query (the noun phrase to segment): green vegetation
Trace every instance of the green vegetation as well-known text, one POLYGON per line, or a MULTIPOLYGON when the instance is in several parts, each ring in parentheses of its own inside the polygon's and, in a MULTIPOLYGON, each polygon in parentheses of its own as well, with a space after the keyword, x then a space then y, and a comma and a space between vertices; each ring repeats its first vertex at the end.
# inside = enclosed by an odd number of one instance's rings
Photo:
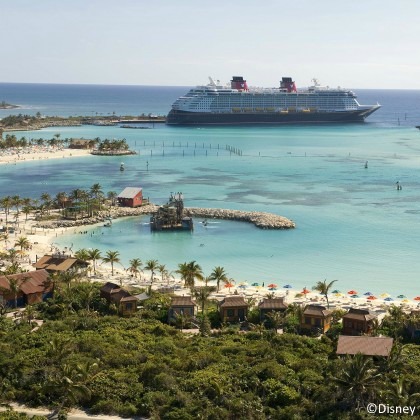
MULTIPOLYGON (((211 334, 207 317, 202 317, 199 335, 187 335, 164 323, 169 305, 169 297, 154 292, 135 317, 125 318, 115 316, 116 308, 99 297, 99 285, 66 279, 60 275, 54 278, 56 293, 54 298, 31 308, 31 316, 14 323, 10 318, 0 317, 0 404, 14 400, 32 406, 45 406, 61 411, 75 406, 84 407, 94 413, 125 416, 139 415, 154 419, 269 419, 358 419, 367 418, 363 408, 368 402, 415 405, 420 403, 420 347, 412 344, 397 345, 389 359, 373 359, 360 356, 339 359, 335 354, 335 341, 327 337, 316 339, 288 333, 280 335, 262 325, 243 335, 233 326, 224 326, 216 333, 211 334), (44 320, 44 326, 32 332, 34 317, 44 320)), ((195 293, 204 312, 212 318, 213 306, 208 301, 207 290, 195 293)), ((187 320, 176 321, 181 330, 187 326, 187 320)), ((132 266, 140 267, 137 260, 132 266)), ((388 316, 394 320, 395 313, 388 316)))

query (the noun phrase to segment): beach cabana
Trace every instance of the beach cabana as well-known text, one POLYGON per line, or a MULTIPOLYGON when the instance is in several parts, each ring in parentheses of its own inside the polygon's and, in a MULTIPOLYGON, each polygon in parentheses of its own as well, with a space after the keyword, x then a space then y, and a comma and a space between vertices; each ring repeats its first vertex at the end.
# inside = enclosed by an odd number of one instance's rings
POLYGON ((313 332, 320 331, 322 334, 328 331, 331 325, 332 311, 328 310, 323 306, 319 305, 307 305, 304 311, 302 320, 301 321, 301 326, 302 330, 313 332))
POLYGON ((219 304, 220 316, 223 322, 237 322, 244 321, 247 316, 248 312, 248 305, 242 296, 230 296, 224 298, 219 304))
POLYGON ((280 312, 284 313, 286 310, 288 306, 288 304, 284 302, 284 298, 283 297, 279 297, 279 298, 268 299, 264 299, 258 304, 258 308, 260 312, 260 320, 263 321, 267 318, 267 314, 271 312, 280 312))
POLYGON ((122 315, 125 316, 134 314, 137 310, 137 305, 138 301, 137 297, 133 296, 127 291, 114 283, 110 282, 106 282, 100 289, 100 297, 105 299, 109 304, 114 304, 118 308, 118 312, 122 315))
POLYGON ((351 335, 353 336, 365 334, 370 334, 372 330, 373 324, 375 319, 377 319, 377 315, 370 313, 369 310, 365 309, 350 308, 349 312, 343 316, 342 320, 343 324, 343 328, 342 333, 345 335, 351 335))
POLYGON ((53 285, 49 280, 49 273, 45 270, 37 270, 39 271, 34 271, 4 276, 0 276, 0 302, 9 307, 14 307, 16 302, 18 307, 23 307, 27 305, 41 302, 53 296, 53 285), (10 282, 14 280, 17 284, 18 288, 16 298, 11 289, 10 282))
POLYGON ((195 316, 197 312, 197 304, 192 300, 191 296, 176 296, 172 298, 171 305, 168 311, 168 323, 174 323, 177 315, 183 315, 191 318, 195 316))

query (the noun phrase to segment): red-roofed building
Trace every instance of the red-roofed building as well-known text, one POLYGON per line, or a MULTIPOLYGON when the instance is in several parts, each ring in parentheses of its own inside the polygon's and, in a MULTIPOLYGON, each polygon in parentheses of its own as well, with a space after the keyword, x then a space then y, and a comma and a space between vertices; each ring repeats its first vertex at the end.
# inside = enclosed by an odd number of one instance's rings
POLYGON ((0 276, 0 303, 10 307, 23 307, 29 304, 37 303, 53 296, 53 286, 49 279, 49 273, 45 270, 39 270, 4 276, 0 276), (11 283, 16 283, 17 287, 16 294, 13 291, 13 287, 11 287, 11 283))
POLYGON ((142 205, 143 196, 142 195, 142 188, 128 187, 127 187, 118 195, 117 199, 120 205, 120 206, 129 207, 138 207, 142 205))

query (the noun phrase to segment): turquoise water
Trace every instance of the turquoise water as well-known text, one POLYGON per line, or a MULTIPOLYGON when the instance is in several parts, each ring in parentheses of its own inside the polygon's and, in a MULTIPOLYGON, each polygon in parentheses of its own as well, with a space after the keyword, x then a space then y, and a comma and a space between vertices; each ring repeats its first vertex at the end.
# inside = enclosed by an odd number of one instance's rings
MULTIPOLYGON (((355 289, 377 293, 405 294, 412 297, 420 294, 420 238, 420 133, 415 128, 392 126, 383 123, 339 126, 277 127, 173 128, 160 125, 148 130, 96 127, 64 128, 59 130, 61 137, 124 137, 139 154, 123 158, 127 170, 119 172, 120 157, 91 157, 24 163, 14 166, 0 166, 0 183, 2 194, 39 195, 46 190, 53 194, 59 191, 88 187, 99 181, 104 191, 114 190, 119 192, 126 186, 142 186, 145 196, 157 203, 164 203, 171 192, 180 191, 184 193, 186 206, 214 207, 264 211, 283 215, 294 220, 298 228, 290 231, 265 231, 244 223, 219 221, 205 227, 196 220, 194 233, 150 233, 147 217, 117 220, 111 228, 90 228, 87 235, 74 234, 57 238, 56 243, 66 246, 119 250, 125 266, 130 258, 157 259, 173 271, 179 263, 196 259, 207 276, 216 265, 224 266, 230 276, 239 281, 275 282, 280 286, 289 282, 296 288, 314 285, 317 281, 338 279, 337 287, 343 290, 355 289), (232 155, 225 149, 226 144, 241 149, 242 156, 232 155), (400 191, 395 190, 397 180, 404 188, 400 191), (363 168, 366 160, 370 163, 368 169, 363 168)), ((57 128, 29 134, 34 137, 48 137, 57 132, 57 128)))
MULTIPOLYGON (((164 203, 172 192, 183 191, 187 205, 265 211, 287 216, 296 222, 297 229, 289 231, 262 231, 249 224, 221 221, 204 227, 196 220, 194 233, 150 233, 146 218, 117 220, 111 228, 90 228, 87 235, 78 234, 57 238, 62 246, 97 247, 104 251, 119 250, 125 266, 134 256, 146 260, 154 257, 174 271, 180 262, 196 260, 208 275, 214 266, 221 264, 236 281, 290 283, 296 288, 314 285, 317 281, 338 279, 337 287, 344 291, 352 288, 363 292, 368 289, 375 293, 405 294, 412 297, 420 294, 420 222, 420 132, 413 127, 420 124, 420 91, 384 90, 356 90, 360 104, 374 104, 378 101, 383 107, 369 117, 366 124, 332 126, 185 128, 157 125, 151 130, 134 130, 111 127, 56 128, 16 134, 36 138, 48 138, 59 132, 61 137, 110 138, 125 138, 139 154, 123 158, 127 170, 119 172, 121 159, 116 157, 90 157, 22 163, 18 165, 0 165, 0 196, 11 195, 38 197, 44 192, 52 194, 90 186, 98 181, 105 191, 113 190, 119 192, 126 186, 142 186, 146 197, 157 203, 164 203), (225 149, 226 144, 242 150, 242 156, 232 155, 225 149), (400 191, 395 190, 397 180, 404 188, 400 191), (368 169, 364 169, 365 160, 369 162, 368 169)), ((0 118, 9 114, 82 115, 166 114, 174 100, 189 89, 177 87, 15 84, 0 84, 0 99, 23 106, 19 110, 0 110, 0 118)))

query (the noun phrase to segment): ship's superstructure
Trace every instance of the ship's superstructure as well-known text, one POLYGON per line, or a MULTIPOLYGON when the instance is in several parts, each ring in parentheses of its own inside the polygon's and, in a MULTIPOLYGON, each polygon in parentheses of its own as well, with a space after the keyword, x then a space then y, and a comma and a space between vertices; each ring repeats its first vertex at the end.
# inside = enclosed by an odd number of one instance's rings
POLYGON ((151 216, 150 221, 151 231, 173 230, 193 230, 193 219, 185 214, 183 200, 183 194, 179 192, 173 194, 171 193, 168 203, 159 207, 156 213, 151 216))
POLYGON ((174 102, 167 118, 167 124, 182 124, 186 125, 207 124, 284 123, 316 123, 339 122, 361 122, 369 115, 378 109, 381 105, 360 105, 354 92, 349 89, 322 87, 315 78, 312 86, 306 89, 298 90, 292 78, 283 76, 279 88, 249 88, 245 79, 240 76, 233 76, 230 86, 224 86, 210 78, 210 83, 205 86, 198 86, 190 90, 186 95, 179 98, 174 102))

